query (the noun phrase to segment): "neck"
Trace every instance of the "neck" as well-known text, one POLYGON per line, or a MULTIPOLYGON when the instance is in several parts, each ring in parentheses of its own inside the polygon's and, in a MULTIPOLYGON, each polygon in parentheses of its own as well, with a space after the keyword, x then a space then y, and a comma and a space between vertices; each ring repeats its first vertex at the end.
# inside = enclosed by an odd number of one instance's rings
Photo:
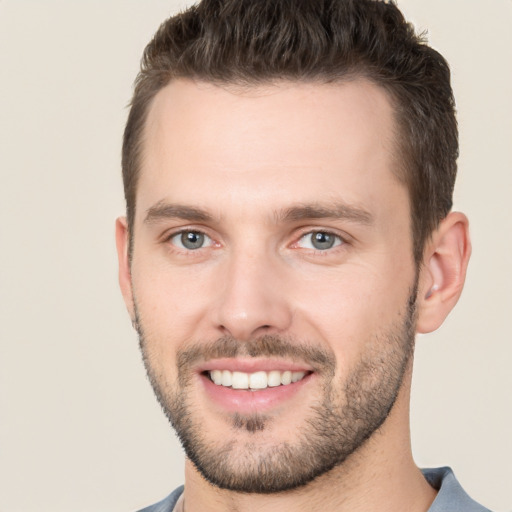
POLYGON ((378 510, 382 512, 427 512, 437 493, 426 481, 413 460, 410 444, 409 421, 409 401, 410 379, 406 378, 397 400, 388 418, 378 431, 363 445, 342 464, 305 486, 295 490, 271 494, 246 494, 220 489, 213 486, 200 475, 190 461, 186 460, 185 473, 185 491, 184 496, 185 512, 215 512, 219 511, 245 512, 294 510, 298 512, 307 511, 367 512, 378 510))

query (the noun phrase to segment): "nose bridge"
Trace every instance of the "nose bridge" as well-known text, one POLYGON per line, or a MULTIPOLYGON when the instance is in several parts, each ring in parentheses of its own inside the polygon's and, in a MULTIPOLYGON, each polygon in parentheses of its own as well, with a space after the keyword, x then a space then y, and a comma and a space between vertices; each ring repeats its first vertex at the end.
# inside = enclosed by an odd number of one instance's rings
POLYGON ((217 327, 225 334, 229 334, 238 339, 243 340, 249 339, 263 333, 268 334, 282 332, 289 326, 291 319, 290 305, 283 288, 280 284, 282 273, 279 257, 267 249, 258 245, 249 243, 232 249, 225 262, 224 279, 219 299, 216 319, 217 327))

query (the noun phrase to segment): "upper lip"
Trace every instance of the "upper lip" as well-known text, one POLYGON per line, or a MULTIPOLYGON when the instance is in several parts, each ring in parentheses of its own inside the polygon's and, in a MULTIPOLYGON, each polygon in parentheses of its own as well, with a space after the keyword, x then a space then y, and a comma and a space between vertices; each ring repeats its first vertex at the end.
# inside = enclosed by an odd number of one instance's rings
POLYGON ((239 358, 220 358, 207 361, 198 367, 198 371, 201 373, 214 370, 227 370, 233 372, 253 373, 259 371, 267 371, 265 372, 276 371, 309 372, 313 371, 310 365, 303 363, 298 363, 291 361, 277 359, 239 358))

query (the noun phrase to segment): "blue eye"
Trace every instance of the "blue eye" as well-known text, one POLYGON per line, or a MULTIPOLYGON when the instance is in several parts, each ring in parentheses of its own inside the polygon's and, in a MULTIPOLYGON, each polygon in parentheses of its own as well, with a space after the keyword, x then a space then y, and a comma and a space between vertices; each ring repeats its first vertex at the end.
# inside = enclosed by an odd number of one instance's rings
POLYGON ((343 241, 340 237, 331 233, 324 231, 313 231, 302 236, 298 243, 299 246, 304 248, 323 251, 330 249, 337 246, 341 245, 343 241))
POLYGON ((210 237, 203 233, 198 231, 188 230, 190 231, 183 231, 176 234, 171 237, 170 240, 174 245, 182 249, 191 250, 195 250, 211 245, 212 241, 210 237))

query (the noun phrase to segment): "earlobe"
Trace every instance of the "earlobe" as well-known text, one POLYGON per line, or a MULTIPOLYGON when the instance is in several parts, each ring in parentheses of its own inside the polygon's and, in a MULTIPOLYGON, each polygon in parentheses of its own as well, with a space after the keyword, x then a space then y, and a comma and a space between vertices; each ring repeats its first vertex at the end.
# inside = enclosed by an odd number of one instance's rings
POLYGON ((418 309, 417 332, 422 333, 432 332, 440 326, 458 301, 463 288, 471 250, 467 217, 463 214, 458 212, 451 212, 440 224, 425 247, 423 265, 421 269, 417 303, 418 309))
POLYGON ((116 225, 115 229, 116 233, 116 245, 117 249, 119 270, 118 269, 119 282, 122 294, 133 324, 134 320, 134 310, 132 290, 131 279, 129 255, 129 233, 127 223, 127 219, 124 217, 119 217, 116 221, 116 225))

